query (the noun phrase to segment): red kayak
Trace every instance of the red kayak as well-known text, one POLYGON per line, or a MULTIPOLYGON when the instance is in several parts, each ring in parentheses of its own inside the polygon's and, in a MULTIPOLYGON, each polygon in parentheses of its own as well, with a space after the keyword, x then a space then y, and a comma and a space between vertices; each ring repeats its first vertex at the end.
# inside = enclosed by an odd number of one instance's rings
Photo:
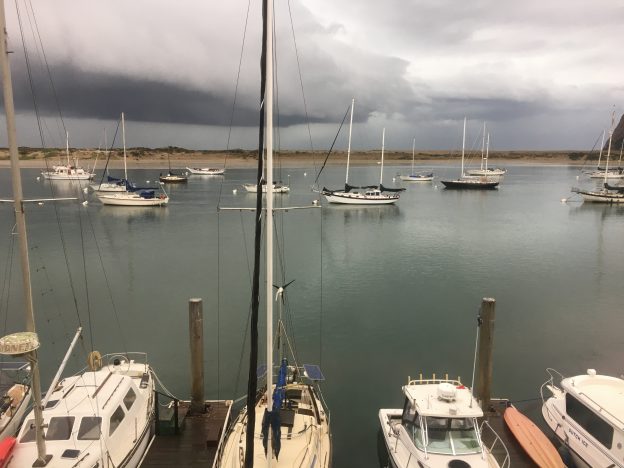
POLYGON ((4 467, 9 460, 17 439, 14 437, 8 437, 0 441, 0 467, 4 467))

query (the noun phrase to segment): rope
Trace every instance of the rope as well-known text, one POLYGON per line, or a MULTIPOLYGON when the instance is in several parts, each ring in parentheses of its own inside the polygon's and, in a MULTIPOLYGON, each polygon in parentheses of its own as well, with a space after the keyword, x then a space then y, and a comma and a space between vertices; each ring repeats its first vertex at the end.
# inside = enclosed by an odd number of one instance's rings
POLYGON ((159 378, 155 371, 152 368, 152 373, 156 382, 157 382, 164 391, 163 393, 164 393, 171 398, 177 400, 182 400, 171 393, 159 378))
POLYGON ((350 109, 350 104, 346 111, 342 121, 335 136, 331 146, 319 171, 313 185, 316 185, 322 172, 324 169, 328 159, 333 149, 339 135, 342 127, 345 121, 350 109))

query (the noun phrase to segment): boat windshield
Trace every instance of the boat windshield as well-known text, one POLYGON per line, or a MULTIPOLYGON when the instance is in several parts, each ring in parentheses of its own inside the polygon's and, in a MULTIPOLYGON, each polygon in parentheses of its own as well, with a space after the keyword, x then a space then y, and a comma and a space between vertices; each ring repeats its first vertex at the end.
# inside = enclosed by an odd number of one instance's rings
POLYGON ((455 455, 482 452, 476 428, 476 422, 474 418, 455 418, 425 417, 419 416, 413 407, 408 403, 404 409, 402 420, 403 425, 410 436, 415 446, 420 450, 434 453, 455 455))

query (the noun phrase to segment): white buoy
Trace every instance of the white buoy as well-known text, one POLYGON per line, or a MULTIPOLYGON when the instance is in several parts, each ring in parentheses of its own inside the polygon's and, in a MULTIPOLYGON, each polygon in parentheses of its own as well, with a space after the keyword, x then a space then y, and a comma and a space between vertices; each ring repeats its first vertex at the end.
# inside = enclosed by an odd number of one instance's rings
POLYGON ((233 189, 232 193, 235 194, 237 194, 237 189, 233 189))
POLYGON ((85 194, 88 193, 88 187, 84 187, 83 190, 83 191, 85 194))
POLYGON ((40 177, 39 176, 35 178, 37 179, 35 180, 40 181, 40 177))
POLYGON ((89 205, 88 204, 88 201, 86 200, 84 201, 83 201, 82 205, 85 206, 89 205))
POLYGON ((313 205, 316 205, 314 206, 318 205, 318 200, 316 199, 314 200, 313 201, 313 205))
POLYGON ((436 185, 434 185, 434 189, 438 189, 438 186, 436 185))
POLYGON ((307 172, 304 172, 303 176, 304 174, 304 177, 307 177, 307 172))
POLYGON ((577 175, 576 178, 576 180, 579 180, 580 176, 577 175))
POLYGON ((394 178, 393 176, 392 181, 395 182, 396 180, 395 176, 394 178))
POLYGON ((44 205, 44 202, 38 202, 39 207, 40 206, 44 205))
POLYGON ((382 163, 379 161, 378 160, 377 165, 380 165, 382 163))
POLYGON ((561 201, 561 203, 566 203, 567 201, 567 199, 566 198, 562 198, 561 201))
POLYGON ((149 184, 150 182, 150 180, 146 180, 146 183, 149 184))

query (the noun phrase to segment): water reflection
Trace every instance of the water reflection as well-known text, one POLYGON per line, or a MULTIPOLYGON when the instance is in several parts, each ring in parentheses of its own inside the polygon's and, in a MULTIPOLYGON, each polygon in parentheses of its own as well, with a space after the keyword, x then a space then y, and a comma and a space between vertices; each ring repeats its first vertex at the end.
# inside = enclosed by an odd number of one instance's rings
POLYGON ((170 212, 166 206, 161 207, 157 206, 151 207, 145 206, 143 207, 139 206, 135 207, 129 206, 114 206, 102 205, 99 210, 100 214, 108 217, 127 220, 128 222, 135 221, 148 221, 165 219, 170 212))
POLYGON ((367 206, 337 205, 323 205, 323 214, 328 219, 338 219, 343 218, 346 223, 357 221, 380 221, 392 219, 400 219, 402 215, 400 208, 396 205, 367 206))

